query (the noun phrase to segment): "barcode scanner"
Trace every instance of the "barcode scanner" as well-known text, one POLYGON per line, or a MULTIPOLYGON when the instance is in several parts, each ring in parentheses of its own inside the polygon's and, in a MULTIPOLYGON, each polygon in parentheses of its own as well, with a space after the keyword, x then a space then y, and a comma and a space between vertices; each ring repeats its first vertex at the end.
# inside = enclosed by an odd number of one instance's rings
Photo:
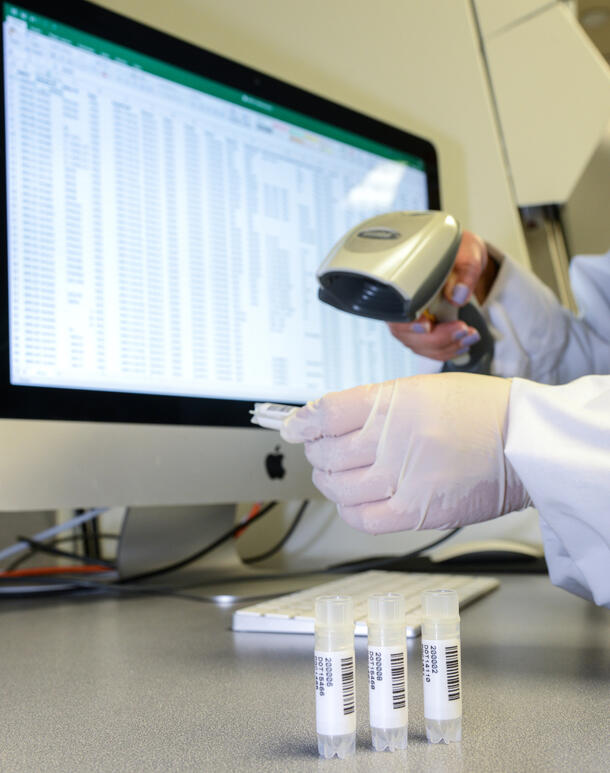
POLYGON ((338 309, 356 315, 389 322, 412 322, 425 312, 436 321, 442 322, 460 319, 479 332, 480 340, 465 354, 445 363, 442 370, 489 373, 494 349, 494 341, 474 297, 464 306, 456 308, 443 297, 442 290, 455 261, 461 238, 461 228, 455 217, 440 211, 399 211, 381 215, 365 220, 345 234, 334 246, 317 272, 320 300, 338 309))

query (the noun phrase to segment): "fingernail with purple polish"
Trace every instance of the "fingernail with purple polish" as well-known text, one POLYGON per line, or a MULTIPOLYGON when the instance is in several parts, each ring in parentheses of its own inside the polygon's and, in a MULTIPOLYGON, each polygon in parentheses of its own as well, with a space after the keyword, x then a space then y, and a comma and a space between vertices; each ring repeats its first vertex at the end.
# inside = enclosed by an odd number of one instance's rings
POLYGON ((459 341, 469 334, 467 329, 460 329, 454 333, 452 337, 454 341, 459 341))
POLYGON ((429 332, 429 325, 426 323, 422 323, 416 322, 412 324, 412 330, 413 332, 422 333, 429 332))
POLYGON ((460 304, 465 303, 470 293, 468 286, 458 283, 454 288, 452 294, 452 299, 455 303, 460 304))
POLYGON ((465 354, 469 352, 469 346, 465 346, 461 348, 456 352, 456 356, 459 355, 465 354))
POLYGON ((474 344, 480 341, 480 334, 477 332, 475 332, 463 339, 462 344, 462 345, 466 345, 469 346, 474 344))

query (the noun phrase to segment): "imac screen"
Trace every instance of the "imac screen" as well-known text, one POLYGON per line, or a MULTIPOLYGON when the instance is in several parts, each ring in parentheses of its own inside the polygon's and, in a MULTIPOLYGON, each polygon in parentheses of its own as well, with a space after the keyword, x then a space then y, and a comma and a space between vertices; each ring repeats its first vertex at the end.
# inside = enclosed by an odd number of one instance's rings
POLYGON ((244 425, 253 399, 300 403, 329 391, 415 372, 414 360, 380 322, 354 317, 325 306, 317 299, 316 269, 337 239, 360 220, 385 211, 439 207, 435 152, 428 142, 84 2, 28 2, 23 5, 3 4, 6 287, 4 301, 7 334, 3 392, 4 414, 18 417, 244 425))

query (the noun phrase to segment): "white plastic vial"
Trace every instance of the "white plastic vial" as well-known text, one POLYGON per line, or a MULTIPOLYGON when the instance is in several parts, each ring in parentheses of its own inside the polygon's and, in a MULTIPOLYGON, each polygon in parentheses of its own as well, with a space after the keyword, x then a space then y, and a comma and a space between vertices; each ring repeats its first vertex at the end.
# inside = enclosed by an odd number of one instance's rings
POLYGON ((316 724, 319 754, 325 758, 345 758, 355 754, 356 734, 354 624, 353 605, 351 597, 338 596, 321 596, 315 600, 315 649, 314 656, 316 703, 316 724))
POLYGON ((296 411, 297 407, 283 404, 264 402, 266 403, 254 403, 254 409, 250 411, 251 417, 251 422, 268 429, 279 430, 287 417, 296 411))
POLYGON ((428 740, 432 743, 461 741, 462 733, 462 689, 461 685, 459 605, 457 593, 453 590, 435 590, 422 593, 422 648, 425 726, 428 740))
POLYGON ((372 743, 375 751, 406 749, 408 740, 407 663, 405 617, 405 601, 401 593, 374 594, 368 598, 368 653, 369 709, 372 743))

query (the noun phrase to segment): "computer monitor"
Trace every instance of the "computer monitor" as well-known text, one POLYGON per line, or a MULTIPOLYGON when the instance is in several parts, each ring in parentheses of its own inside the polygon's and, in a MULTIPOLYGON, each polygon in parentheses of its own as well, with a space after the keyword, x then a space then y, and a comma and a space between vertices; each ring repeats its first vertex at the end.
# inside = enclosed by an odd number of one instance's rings
POLYGON ((315 270, 335 241, 356 222, 383 211, 439 208, 436 153, 430 142, 83 1, 3 3, 2 254, 3 259, 0 424, 0 507, 5 510, 68 507, 210 503, 297 498, 315 494, 301 447, 286 446, 276 433, 249 426, 249 411, 255 400, 298 404, 332 390, 415 372, 416 360, 390 336, 384 324, 347 315, 318 302, 315 270))

